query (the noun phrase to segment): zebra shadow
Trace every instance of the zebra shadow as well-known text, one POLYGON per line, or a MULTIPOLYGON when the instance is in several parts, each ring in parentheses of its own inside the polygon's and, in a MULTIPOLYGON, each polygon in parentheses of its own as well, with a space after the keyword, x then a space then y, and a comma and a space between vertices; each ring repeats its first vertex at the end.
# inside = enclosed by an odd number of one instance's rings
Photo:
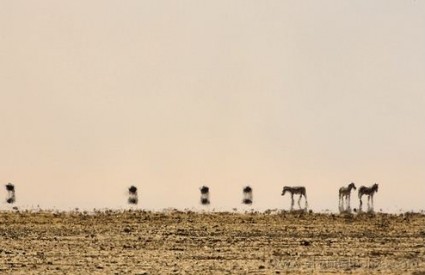
POLYGON ((308 208, 304 208, 302 209, 291 209, 290 208, 289 213, 294 214, 305 214, 309 212, 307 209, 308 208))
POLYGON ((360 214, 375 214, 375 210, 371 207, 369 207, 365 210, 359 208, 359 209, 357 213, 360 214))
POLYGON ((357 210, 356 211, 355 207, 353 211, 350 207, 345 208, 340 206, 339 209, 339 213, 342 214, 352 214, 354 210, 355 213, 357 210))

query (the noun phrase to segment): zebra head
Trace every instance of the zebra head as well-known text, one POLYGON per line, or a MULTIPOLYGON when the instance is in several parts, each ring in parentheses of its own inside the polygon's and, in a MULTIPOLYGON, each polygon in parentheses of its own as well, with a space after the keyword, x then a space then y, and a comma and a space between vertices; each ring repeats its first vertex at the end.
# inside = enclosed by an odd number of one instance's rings
POLYGON ((351 182, 348 187, 349 187, 350 191, 352 189, 356 190, 356 187, 354 182, 351 182))
POLYGON ((377 193, 378 191, 378 185, 376 182, 373 186, 373 191, 374 189, 377 193))
POLYGON ((282 194, 280 195, 284 196, 287 191, 289 191, 289 188, 286 186, 285 186, 282 191, 282 194))

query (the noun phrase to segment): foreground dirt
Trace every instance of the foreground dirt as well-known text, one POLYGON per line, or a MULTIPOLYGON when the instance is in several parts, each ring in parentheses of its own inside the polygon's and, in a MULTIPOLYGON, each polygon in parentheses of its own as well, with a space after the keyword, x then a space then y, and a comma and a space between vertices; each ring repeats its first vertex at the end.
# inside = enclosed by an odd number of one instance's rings
POLYGON ((0 212, 0 273, 29 274, 33 273, 112 274, 162 274, 166 273, 217 274, 271 274, 308 272, 403 273, 419 273, 425 271, 425 214, 408 214, 398 215, 380 214, 342 215, 302 213, 251 213, 247 214, 225 213, 199 213, 174 211, 159 213, 138 211, 82 213, 78 212, 56 213, 42 212, 0 212))

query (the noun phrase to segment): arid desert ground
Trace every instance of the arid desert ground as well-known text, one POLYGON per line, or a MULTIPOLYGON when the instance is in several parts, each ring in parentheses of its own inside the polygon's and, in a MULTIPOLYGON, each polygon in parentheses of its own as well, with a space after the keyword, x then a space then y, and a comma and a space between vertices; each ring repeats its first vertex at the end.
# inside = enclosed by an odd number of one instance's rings
POLYGON ((274 274, 311 272, 338 273, 344 272, 359 273, 394 273, 423 274, 425 270, 425 215, 412 213, 398 214, 326 214, 267 211, 263 213, 201 213, 176 211, 150 212, 135 210, 115 211, 105 210, 91 213, 81 212, 25 211, 0 211, 0 274, 7 274, 147 274, 274 274))

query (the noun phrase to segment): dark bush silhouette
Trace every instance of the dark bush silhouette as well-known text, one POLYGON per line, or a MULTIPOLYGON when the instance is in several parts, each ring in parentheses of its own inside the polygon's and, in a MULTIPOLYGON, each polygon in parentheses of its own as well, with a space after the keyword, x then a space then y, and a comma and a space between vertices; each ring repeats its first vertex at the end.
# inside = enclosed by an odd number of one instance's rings
POLYGON ((252 192, 252 188, 250 186, 246 186, 243 190, 244 193, 251 193, 252 192))
POLYGON ((11 204, 15 202, 16 201, 15 190, 15 186, 13 184, 9 183, 6 185, 6 189, 8 193, 8 198, 6 200, 7 203, 11 204))
POLYGON ((205 186, 203 186, 200 188, 201 194, 208 194, 209 192, 209 187, 205 186))
POLYGON ((249 186, 247 186, 243 188, 243 198, 242 203, 244 204, 251 205, 253 202, 252 188, 249 186))
POLYGON ((210 202, 208 198, 201 198, 201 204, 206 205, 210 204, 210 202))
POLYGON ((243 203, 246 204, 251 205, 253 203, 251 199, 243 199, 243 203))
POLYGON ((132 185, 129 189, 128 188, 129 194, 128 203, 131 204, 137 204, 138 202, 137 187, 136 187, 132 185))
POLYGON ((130 204, 138 204, 138 198, 136 197, 129 197, 128 202, 130 204))
POLYGON ((202 205, 206 205, 210 204, 209 195, 209 187, 205 186, 203 186, 200 188, 201 194, 201 203, 202 205))
POLYGON ((6 185, 6 189, 7 191, 11 191, 14 192, 15 190, 15 188, 13 184, 9 183, 6 185))
POLYGON ((137 187, 133 186, 132 185, 129 189, 129 194, 136 194, 137 192, 137 187))

